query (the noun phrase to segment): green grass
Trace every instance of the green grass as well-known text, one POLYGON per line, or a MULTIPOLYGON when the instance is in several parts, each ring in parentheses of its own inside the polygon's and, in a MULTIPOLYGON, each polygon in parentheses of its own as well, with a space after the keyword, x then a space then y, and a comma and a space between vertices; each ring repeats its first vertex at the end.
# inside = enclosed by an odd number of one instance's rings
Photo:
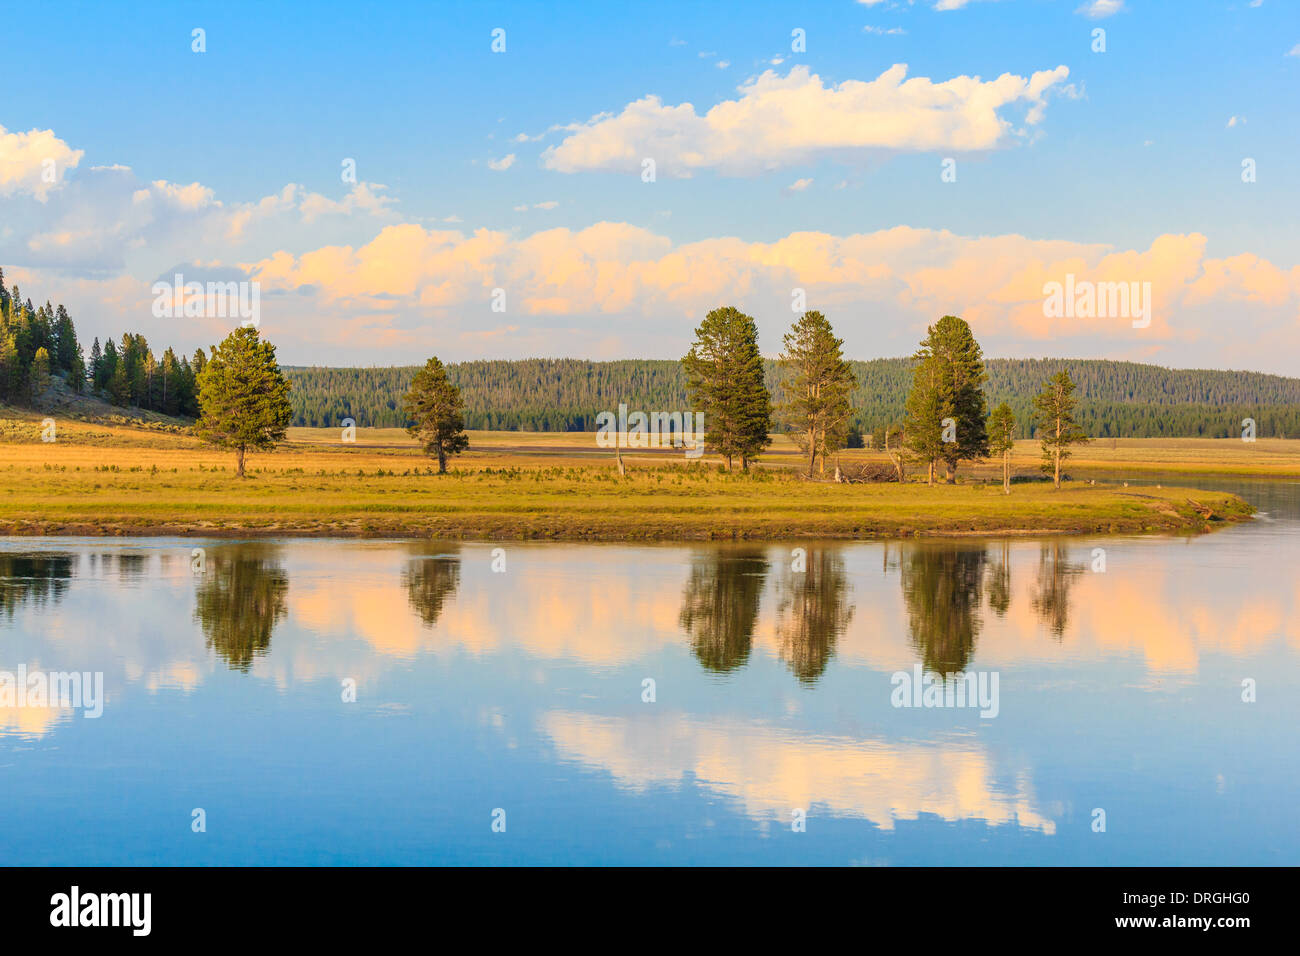
MULTIPOLYGON (((31 414, 11 420, 0 440, 0 534, 94 534, 424 536, 488 539, 533 538, 613 540, 847 537, 990 533, 1119 533, 1204 530, 1251 513, 1243 501, 1223 493, 1069 482, 1059 491, 1042 482, 1018 483, 1004 496, 990 466, 963 468, 959 485, 840 484, 800 479, 783 439, 752 475, 720 473, 716 460, 687 464, 680 455, 628 453, 629 477, 619 478, 609 452, 595 449, 593 436, 576 433, 474 433, 470 452, 454 460, 452 475, 438 476, 413 443, 399 431, 359 432, 357 443, 341 443, 338 430, 294 430, 289 443, 272 454, 251 455, 249 478, 235 479, 232 455, 201 446, 185 433, 61 419, 53 444, 28 434, 31 414)), ((1087 446, 1073 465, 1115 469, 1196 470, 1215 463, 1248 469, 1254 461, 1266 475, 1293 473, 1300 442, 1241 448, 1241 443, 1190 443, 1173 439, 1166 448, 1149 443, 1087 446)), ((1037 472, 1036 447, 1017 448, 1016 469, 1026 476, 1037 472)), ((883 459, 877 453, 859 452, 848 457, 883 459)))

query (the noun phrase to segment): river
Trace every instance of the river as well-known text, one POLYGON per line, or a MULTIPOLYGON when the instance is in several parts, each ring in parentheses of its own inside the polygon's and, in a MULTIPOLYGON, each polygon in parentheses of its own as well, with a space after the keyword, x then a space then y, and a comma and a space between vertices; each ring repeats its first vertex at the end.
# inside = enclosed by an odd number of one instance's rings
POLYGON ((1258 519, 1204 536, 837 543, 665 544, 460 543, 336 540, 4 539, 0 551, 0 865, 35 864, 1127 864, 1294 865, 1300 858, 1296 805, 1300 765, 1300 483, 1194 480, 1193 484, 1238 492, 1262 509, 1258 519))

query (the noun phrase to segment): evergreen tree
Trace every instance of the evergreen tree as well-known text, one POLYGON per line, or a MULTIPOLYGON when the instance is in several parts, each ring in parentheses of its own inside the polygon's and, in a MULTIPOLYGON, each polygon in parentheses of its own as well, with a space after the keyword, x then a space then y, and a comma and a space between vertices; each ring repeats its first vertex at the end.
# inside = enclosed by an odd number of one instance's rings
POLYGON ((1010 494, 1010 455, 1014 445, 1014 437, 1016 425, 1014 414, 1007 402, 1001 402, 993 412, 988 421, 989 449, 991 454, 1002 457, 1003 464, 1003 479, 1004 493, 1010 494))
POLYGON ((764 380, 764 366, 757 344, 757 329, 754 319, 731 306, 710 311, 696 331, 696 341, 682 361, 692 402, 705 415, 706 445, 725 457, 729 471, 736 457, 740 458, 742 469, 770 443, 771 399, 764 380))
POLYGON ((80 347, 73 322, 65 307, 61 303, 55 311, 54 324, 55 355, 57 368, 66 372, 71 372, 74 367, 80 347))
POLYGON ((944 458, 945 449, 943 420, 953 418, 954 404, 948 380, 937 357, 928 354, 916 366, 911 390, 908 395, 906 407, 907 417, 904 428, 904 442, 913 458, 927 466, 927 484, 933 485, 937 463, 944 458))
POLYGON ((439 474, 446 474, 446 462, 448 454, 457 454, 468 448, 468 438, 464 431, 463 401, 459 389, 448 380, 446 369, 437 357, 432 357, 415 377, 403 401, 404 410, 412 422, 407 429, 410 434, 420 440, 426 453, 438 457, 439 474))
POLYGON ((107 384, 106 389, 107 398, 113 404, 122 407, 129 407, 131 403, 130 386, 126 364, 119 360, 113 364, 111 378, 107 384))
POLYGON ((950 483, 955 480, 956 468, 960 461, 987 457, 989 451, 986 429, 987 406, 982 387, 987 379, 981 349, 966 322, 957 316, 946 315, 928 329, 928 334, 914 358, 920 361, 933 361, 944 390, 951 398, 951 414, 955 427, 947 436, 940 457, 946 465, 946 480, 950 483))
POLYGON ((73 356, 68 373, 68 383, 75 393, 80 394, 84 391, 86 383, 86 367, 82 347, 78 344, 73 356))
POLYGON ((50 386, 50 355, 44 346, 38 348, 33 359, 29 375, 29 381, 31 392, 30 396, 32 403, 36 403, 42 393, 50 386))
POLYGON ((6 334, 0 329, 0 399, 9 402, 20 401, 23 376, 15 336, 11 334, 6 334))
POLYGON ((1061 478, 1061 462, 1070 456, 1071 444, 1085 443, 1090 440, 1074 419, 1076 400, 1073 396, 1076 387, 1067 371, 1063 370, 1047 381, 1035 401, 1037 420, 1043 455, 1042 471, 1053 475, 1054 486, 1059 489, 1061 478))
POLYGON ((92 389, 98 389, 100 380, 100 369, 103 359, 103 353, 97 336, 93 341, 90 358, 89 367, 87 371, 88 378, 92 389))
POLYGON ((823 475, 826 457, 843 446, 847 437, 852 411, 850 396, 856 384, 851 367, 843 358, 841 339, 835 337, 830 324, 820 312, 810 310, 797 320, 784 338, 785 351, 781 355, 780 364, 788 376, 783 388, 786 398, 782 408, 782 417, 800 447, 808 457, 808 476, 812 476, 819 456, 823 475))
POLYGON ((216 347, 198 382, 201 416, 195 426, 195 434, 206 443, 235 450, 238 477, 245 477, 245 454, 250 450, 270 450, 284 437, 293 414, 288 399, 290 385, 283 376, 276 361, 274 345, 260 339, 256 328, 241 325, 216 347))

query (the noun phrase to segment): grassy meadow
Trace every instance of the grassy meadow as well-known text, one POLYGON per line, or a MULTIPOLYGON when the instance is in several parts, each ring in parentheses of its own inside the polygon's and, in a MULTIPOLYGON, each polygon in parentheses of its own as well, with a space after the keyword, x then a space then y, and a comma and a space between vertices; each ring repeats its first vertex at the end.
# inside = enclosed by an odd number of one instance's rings
MULTIPOLYGON (((1250 508, 1230 494, 1087 481, 1086 471, 1300 476, 1300 441, 1262 440, 1255 443, 1182 439, 1099 441, 1082 448, 1069 469, 1079 477, 1058 491, 1040 480, 1016 483, 1010 496, 1002 494, 998 466, 963 467, 956 486, 808 481, 798 474, 798 449, 779 436, 753 475, 724 474, 713 455, 689 464, 680 452, 624 451, 629 475, 619 478, 612 454, 587 433, 470 432, 471 451, 453 459, 451 474, 441 476, 402 429, 361 429, 345 444, 338 429, 291 429, 287 443, 274 452, 250 456, 248 479, 235 478, 233 454, 202 446, 184 430, 159 423, 57 421, 56 442, 41 442, 38 415, 8 410, 0 413, 0 534, 81 534, 416 536, 489 539, 534 538, 613 540, 900 536, 918 534, 1197 531, 1247 516, 1250 508)), ((1020 442, 1013 461, 1018 476, 1037 476, 1038 448, 1034 442, 1020 442)), ((844 452, 843 462, 886 460, 879 451, 844 452)))

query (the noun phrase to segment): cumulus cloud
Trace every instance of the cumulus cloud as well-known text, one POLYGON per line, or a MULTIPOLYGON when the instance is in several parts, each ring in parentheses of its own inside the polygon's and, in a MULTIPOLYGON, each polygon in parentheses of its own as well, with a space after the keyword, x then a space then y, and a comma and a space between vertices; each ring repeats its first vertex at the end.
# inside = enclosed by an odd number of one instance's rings
POLYGON ((38 201, 45 202, 50 191, 62 182, 66 170, 77 166, 84 154, 82 150, 73 149, 50 130, 33 129, 26 132, 10 132, 0 125, 0 197, 24 193, 35 196, 38 201))
POLYGON ((517 157, 513 152, 499 159, 489 160, 488 164, 489 168, 495 171, 503 171, 508 170, 514 163, 517 157))
POLYGON ((312 227, 327 221, 384 220, 393 216, 383 185, 364 182, 356 184, 340 200, 309 191, 297 184, 287 184, 278 192, 250 202, 225 203, 201 183, 178 184, 161 179, 143 183, 128 166, 92 166, 44 197, 20 195, 7 199, 0 215, 9 227, 0 241, 0 260, 11 264, 61 268, 82 274, 108 273, 125 268, 132 257, 145 256, 152 260, 144 268, 160 267, 159 258, 212 258, 230 250, 231 245, 264 238, 265 233, 284 238, 295 231, 309 242, 312 227))
POLYGON ((987 150, 1003 145, 1016 128, 1000 111, 1013 105, 1025 106, 1028 126, 1042 121, 1049 91, 1063 84, 1070 72, 1064 65, 1024 77, 1007 73, 986 82, 975 76, 959 76, 939 83, 925 77, 907 78, 907 65, 896 64, 871 81, 848 80, 828 86, 805 66, 795 66, 784 78, 771 69, 739 86, 739 98, 718 103, 701 116, 691 103, 668 105, 652 94, 625 106, 617 115, 601 114, 571 128, 570 135, 541 155, 544 167, 570 173, 588 170, 639 171, 643 158, 652 157, 666 174, 685 178, 696 170, 712 168, 729 175, 747 175, 827 157, 851 158, 868 150, 931 151, 987 150))
MULTIPOLYGON (((630 223, 601 222, 582 230, 548 229, 521 238, 485 229, 469 235, 408 224, 389 226, 365 246, 327 246, 296 256, 284 251, 244 266, 272 294, 287 293, 311 316, 351 316, 370 308, 393 333, 450 338, 512 327, 513 333, 493 342, 492 354, 526 354, 544 341, 548 354, 591 355, 594 344, 611 335, 618 354, 669 354, 687 344, 692 326, 709 309, 728 302, 750 310, 776 338, 789 318, 790 289, 805 288, 810 302, 835 317, 853 355, 905 354, 935 317, 952 311, 969 319, 990 354, 1074 354, 1153 359, 1200 355, 1199 364, 1221 365, 1231 354, 1241 365, 1276 366, 1264 341, 1295 342, 1300 332, 1300 265, 1289 270, 1248 254, 1224 259, 1207 258, 1204 235, 1160 235, 1147 249, 1117 250, 1104 245, 1008 236, 963 237, 946 231, 903 227, 846 236, 801 231, 769 243, 722 237, 681 244, 630 223), (1094 282, 1151 283, 1154 306, 1151 327, 1135 331, 1131 316, 1085 319, 1045 316, 1044 287, 1069 275, 1094 282), (490 312, 491 289, 506 289, 510 308, 504 317, 490 312), (1247 338, 1234 332, 1249 322, 1258 334, 1247 338)), ((339 327, 335 334, 360 336, 362 329, 339 327)), ((322 325, 313 319, 310 332, 321 335, 322 325)))

